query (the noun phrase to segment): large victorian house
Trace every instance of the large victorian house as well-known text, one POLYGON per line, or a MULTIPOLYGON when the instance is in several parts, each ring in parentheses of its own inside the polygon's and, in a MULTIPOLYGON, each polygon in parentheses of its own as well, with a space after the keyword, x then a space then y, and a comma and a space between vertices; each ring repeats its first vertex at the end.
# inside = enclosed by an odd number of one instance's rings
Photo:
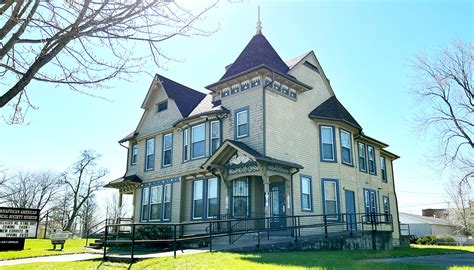
MULTIPOLYGON (((135 131, 118 142, 128 144, 128 159, 125 176, 110 182, 107 186, 119 189, 121 194, 133 194, 134 213, 133 220, 137 222, 183 222, 227 218, 272 217, 324 214, 330 219, 337 219, 341 213, 380 213, 393 215, 393 239, 396 244, 399 237, 397 206, 392 162, 399 157, 385 149, 388 145, 364 134, 362 127, 338 100, 314 52, 310 51, 288 61, 283 61, 262 33, 258 22, 257 32, 232 64, 228 65, 218 81, 207 86, 208 94, 190 88, 161 75, 156 75, 141 106, 145 110, 135 131)), ((285 226, 285 219, 274 218, 271 227, 285 226)))

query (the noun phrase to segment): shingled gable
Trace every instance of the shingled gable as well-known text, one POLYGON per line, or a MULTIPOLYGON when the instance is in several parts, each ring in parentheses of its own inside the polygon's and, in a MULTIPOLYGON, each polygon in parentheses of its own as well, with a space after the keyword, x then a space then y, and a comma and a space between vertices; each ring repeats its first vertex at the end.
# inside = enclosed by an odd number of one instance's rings
POLYGON ((342 104, 339 101, 336 96, 332 96, 317 107, 309 114, 309 118, 325 119, 330 120, 341 121, 346 123, 362 131, 362 127, 358 123, 342 104))
MULTIPOLYGON (((206 94, 198 91, 176 82, 170 79, 156 73, 153 84, 159 81, 163 87, 164 91, 165 91, 167 96, 174 101, 180 112, 183 117, 187 117, 201 101, 205 98, 206 94)), ((143 103, 142 108, 143 108, 149 98, 151 92, 149 92, 146 97, 143 103)))
POLYGON ((258 33, 254 35, 247 45, 237 58, 230 66, 220 80, 223 80, 258 66, 265 65, 274 70, 284 74, 288 73, 288 67, 271 45, 268 41, 263 34, 258 33))

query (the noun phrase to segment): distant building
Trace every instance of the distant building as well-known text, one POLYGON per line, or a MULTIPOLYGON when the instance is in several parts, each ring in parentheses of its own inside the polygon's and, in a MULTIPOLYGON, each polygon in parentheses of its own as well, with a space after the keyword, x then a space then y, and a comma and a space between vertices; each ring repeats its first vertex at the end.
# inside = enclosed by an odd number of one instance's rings
POLYGON ((448 209, 434 209, 431 208, 427 209, 422 209, 422 216, 426 217, 430 217, 442 219, 447 220, 448 216, 448 209))
POLYGON ((417 215, 405 213, 399 213, 400 224, 407 224, 408 226, 409 234, 418 236, 431 235, 441 236, 454 235, 454 227, 447 222, 446 220, 437 218, 417 215))

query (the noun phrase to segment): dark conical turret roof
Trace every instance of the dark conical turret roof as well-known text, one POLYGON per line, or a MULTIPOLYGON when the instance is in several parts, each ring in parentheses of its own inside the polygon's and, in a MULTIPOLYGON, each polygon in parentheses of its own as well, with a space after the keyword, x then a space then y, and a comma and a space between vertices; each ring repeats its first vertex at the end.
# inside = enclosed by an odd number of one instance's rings
POLYGON ((288 73, 289 68, 274 49, 262 33, 258 33, 254 35, 247 45, 237 58, 226 71, 220 80, 228 78, 243 72, 250 69, 261 65, 265 65, 274 70, 284 74, 288 73))

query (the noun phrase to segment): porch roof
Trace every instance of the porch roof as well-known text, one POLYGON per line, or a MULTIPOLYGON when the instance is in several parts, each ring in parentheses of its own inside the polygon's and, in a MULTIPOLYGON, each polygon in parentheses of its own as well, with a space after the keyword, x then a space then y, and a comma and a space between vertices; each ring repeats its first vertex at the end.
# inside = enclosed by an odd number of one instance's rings
POLYGON ((119 189, 131 186, 134 186, 139 184, 142 183, 142 179, 135 174, 132 175, 124 176, 113 180, 106 184, 104 187, 109 188, 114 188, 119 189))
POLYGON ((246 144, 240 141, 231 140, 227 139, 217 150, 216 152, 205 161, 201 167, 203 168, 207 168, 224 152, 226 148, 231 147, 237 150, 243 151, 252 157, 257 161, 259 161, 276 164, 299 169, 303 169, 303 166, 299 164, 287 161, 277 159, 264 155, 252 148, 246 144))

